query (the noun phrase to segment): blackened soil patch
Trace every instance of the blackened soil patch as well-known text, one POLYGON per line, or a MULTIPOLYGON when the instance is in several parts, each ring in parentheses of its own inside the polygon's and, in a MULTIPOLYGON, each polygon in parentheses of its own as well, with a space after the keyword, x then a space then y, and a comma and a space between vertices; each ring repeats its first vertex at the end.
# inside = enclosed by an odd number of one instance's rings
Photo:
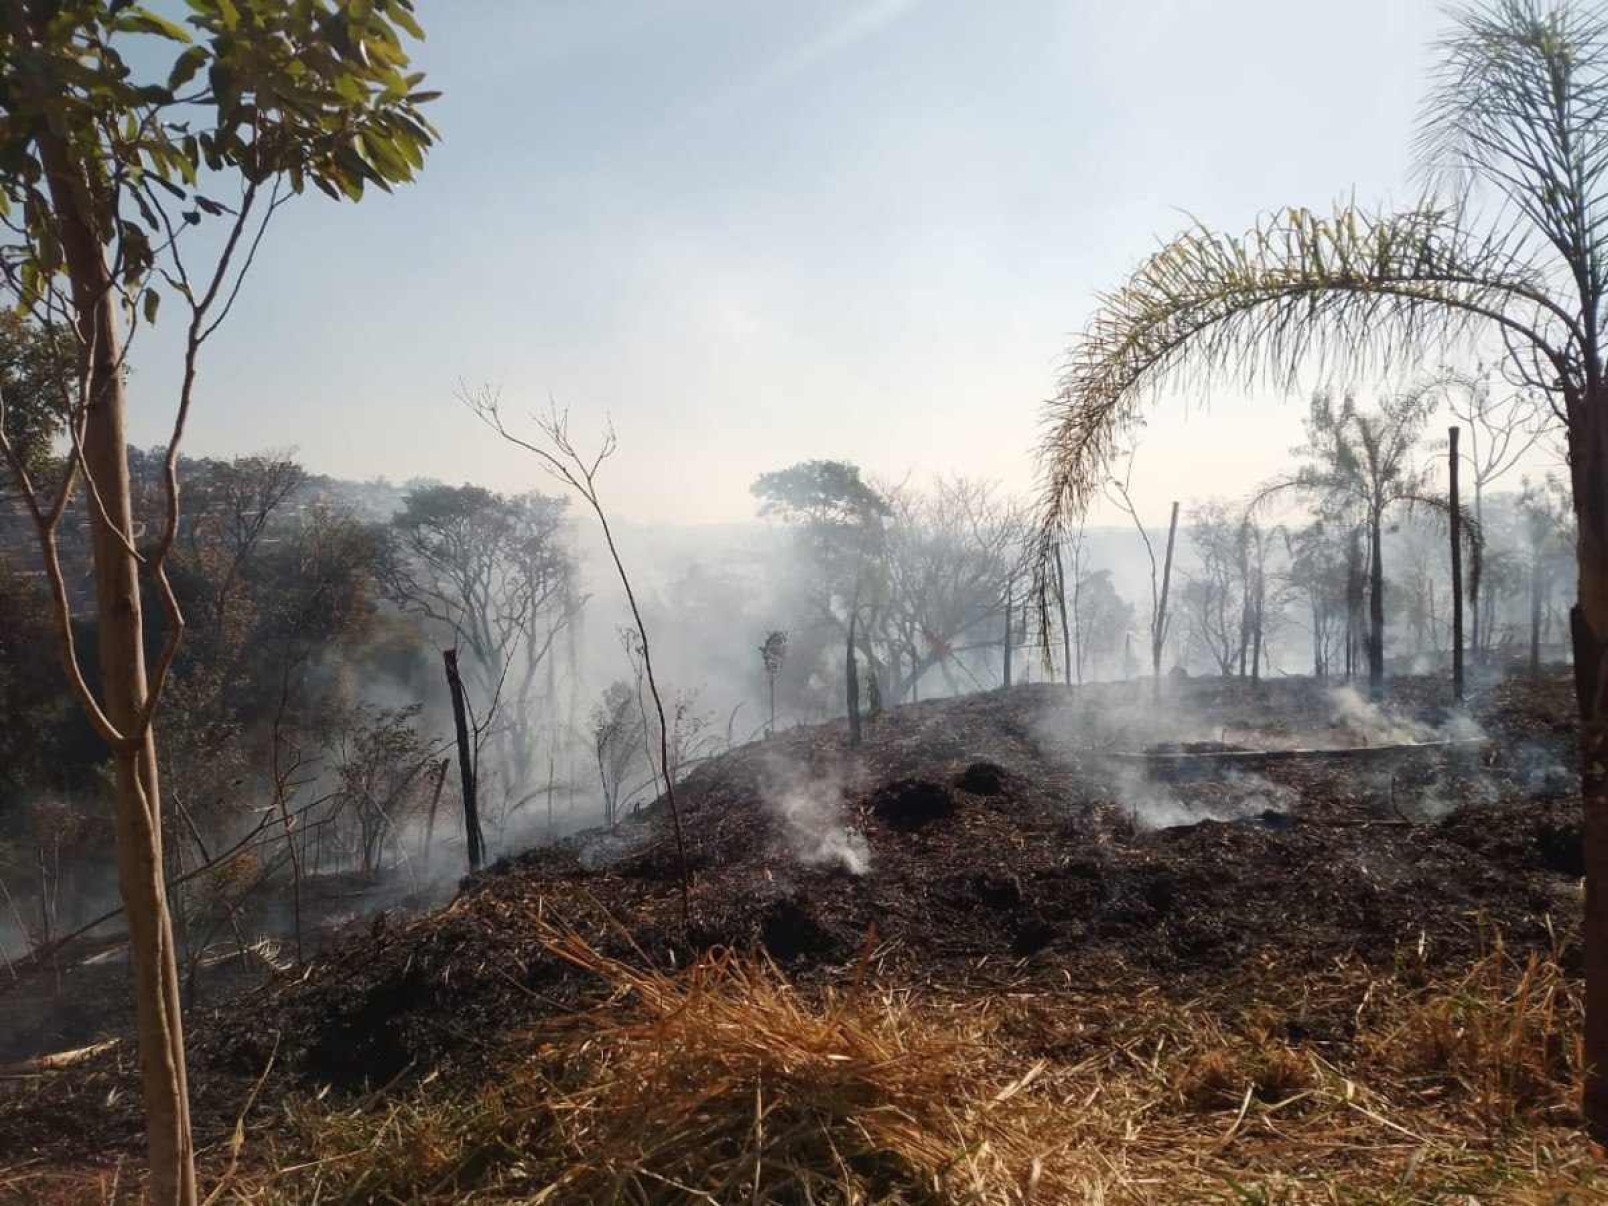
POLYGON ((871 809, 874 815, 890 826, 909 829, 918 828, 950 816, 956 807, 950 789, 941 784, 919 779, 901 779, 878 789, 871 797, 871 809))

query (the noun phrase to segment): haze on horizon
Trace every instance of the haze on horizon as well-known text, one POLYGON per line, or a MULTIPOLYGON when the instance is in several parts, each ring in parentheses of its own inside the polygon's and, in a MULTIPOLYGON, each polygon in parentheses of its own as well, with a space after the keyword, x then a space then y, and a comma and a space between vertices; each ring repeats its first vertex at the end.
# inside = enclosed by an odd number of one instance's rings
MULTIPOLYGON (((418 184, 350 212, 314 197, 287 206, 231 320, 208 351, 187 451, 223 456, 294 445, 310 470, 353 478, 474 480, 500 489, 546 488, 528 461, 483 430, 453 398, 459 384, 499 383, 514 413, 559 402, 584 434, 613 418, 622 446, 603 483, 612 506, 633 521, 709 524, 753 517, 749 485, 760 472, 812 456, 851 459, 881 480, 957 471, 1030 493, 1040 412, 1067 344, 1103 290, 1191 217, 1234 230, 1276 205, 1408 198, 1411 135, 1440 12, 1432 0, 1362 0, 1345 12, 1259 0, 1114 6, 1079 0, 824 0, 779 7, 673 0, 421 3, 440 144, 418 184)), ((1204 421, 1198 395, 1173 399, 1154 412, 1133 474, 1142 508, 1249 486, 1282 470, 1301 433, 1302 399, 1218 390, 1204 421)), ((133 439, 161 443, 175 390, 177 322, 143 335, 133 354, 133 439)))

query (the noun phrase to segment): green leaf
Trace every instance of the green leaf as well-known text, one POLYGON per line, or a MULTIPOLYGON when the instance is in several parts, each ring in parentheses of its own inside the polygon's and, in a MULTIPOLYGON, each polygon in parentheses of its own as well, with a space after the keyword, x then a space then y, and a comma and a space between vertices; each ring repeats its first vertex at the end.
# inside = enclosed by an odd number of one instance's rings
POLYGON ((160 302, 160 295, 155 289, 147 289, 143 295, 142 302, 143 315, 147 324, 154 324, 160 302))
POLYGON ((178 56, 169 74, 168 87, 171 92, 176 92, 190 82, 209 58, 208 48, 200 46, 191 46, 178 56))
POLYGON ((114 27, 124 32, 144 33, 156 35, 174 41, 189 44, 192 40, 188 31, 174 21, 142 8, 133 8, 119 15, 114 27))

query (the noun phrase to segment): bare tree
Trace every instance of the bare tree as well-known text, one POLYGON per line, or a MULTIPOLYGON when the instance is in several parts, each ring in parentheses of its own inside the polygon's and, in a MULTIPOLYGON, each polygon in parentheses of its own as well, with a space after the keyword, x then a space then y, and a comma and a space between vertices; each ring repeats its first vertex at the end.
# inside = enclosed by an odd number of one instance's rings
POLYGON ((624 591, 638 637, 645 675, 659 722, 659 767, 664 776, 665 798, 671 818, 679 865, 683 926, 690 926, 690 874, 681 819, 669 770, 671 764, 668 730, 663 699, 653 670, 651 644, 634 589, 621 556, 597 486, 598 471, 619 446, 612 427, 606 430, 595 452, 583 455, 576 447, 569 432, 568 415, 554 407, 534 420, 540 443, 509 430, 502 415, 500 392, 488 386, 476 393, 461 388, 459 397, 471 411, 506 441, 534 455, 545 471, 579 495, 596 516, 607 548, 624 591))
MULTIPOLYGON (((1495 367, 1480 366, 1471 371, 1448 368, 1442 372, 1442 384, 1451 414, 1459 420, 1468 438, 1461 452, 1461 463, 1467 466, 1473 494, 1472 515, 1483 531, 1485 521, 1484 498, 1487 489, 1517 466, 1554 427, 1554 416, 1540 390, 1508 386, 1495 367)), ((1477 575, 1470 578, 1468 592, 1471 625, 1469 645, 1477 659, 1483 654, 1490 634, 1482 632, 1480 600, 1481 579, 1477 575)))
POLYGON ((1167 607, 1179 507, 1177 501, 1172 504, 1164 559, 1158 563, 1155 548, 1131 496, 1133 455, 1130 451, 1126 472, 1121 479, 1113 477, 1104 480, 1108 496, 1130 519, 1140 536, 1149 564, 1152 608, 1149 628, 1153 689, 1156 698, 1160 698, 1162 657, 1169 631, 1167 607))

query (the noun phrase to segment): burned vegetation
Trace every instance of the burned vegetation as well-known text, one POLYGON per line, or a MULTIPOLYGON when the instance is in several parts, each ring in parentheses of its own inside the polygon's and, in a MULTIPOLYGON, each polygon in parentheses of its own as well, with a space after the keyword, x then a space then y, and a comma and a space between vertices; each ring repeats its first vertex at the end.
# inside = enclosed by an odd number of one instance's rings
MULTIPOLYGON (((1569 683, 1558 677, 1502 683, 1449 726, 1442 680, 1401 680, 1390 710, 1363 710, 1310 682, 1173 684, 1163 713, 1137 684, 1020 687, 885 711, 851 750, 845 722, 795 728, 703 763, 678 791, 692 876, 691 927, 680 924, 679 867, 663 809, 495 864, 435 912, 386 911, 357 923, 324 952, 233 1002, 196 1015, 197 1125, 204 1142, 224 1142, 242 1109, 261 1166, 234 1172, 242 1195, 290 1200, 318 1185, 363 1199, 376 1185, 349 1171, 273 1172, 381 1144, 396 1197, 451 1200, 472 1191, 513 1198, 555 1184, 563 1201, 675 1176, 706 1192, 739 1167, 789 1201, 803 1180, 766 1160, 803 1159, 787 1136, 752 1133, 752 1110, 803 1108, 820 1144, 869 1147, 819 1188, 847 1200, 920 1200, 923 1185, 957 1187, 958 1170, 923 1164, 924 1145, 994 1139, 990 1160, 968 1170, 989 1200, 1020 1200, 1031 1171, 1066 1193, 1103 1185, 1113 1200, 1145 1200, 1146 1176, 1183 1176, 1210 1197, 1243 1175, 1260 1184, 1431 1183, 1468 1174, 1471 1118, 1490 1113, 1484 1156, 1547 1144, 1550 1153, 1523 1183, 1568 1185, 1584 1174, 1574 1123, 1579 801, 1546 775, 1571 756, 1569 683), (725 1061, 707 1086, 655 1065, 667 1101, 622 1100, 609 1060, 644 1061, 648 1035, 668 1045, 651 1058, 725 1061), (928 1075, 966 1109, 1031 1073, 1017 1104, 970 1118, 925 1116, 901 1077, 928 1075), (392 1145, 450 1109, 480 1111, 466 1133, 443 1136, 428 1169, 392 1145), (827 1107, 811 1061, 850 1062, 860 1099, 827 1107), (786 1031, 738 1041, 730 1029, 693 1037, 685 1014, 708 1009, 738 1028, 769 1020, 786 1031), (668 1153, 695 1121, 723 1131, 704 1152, 668 1153), (898 1136, 869 1137, 859 1111, 902 1110, 898 1136), (896 1047, 908 1040, 941 1066, 895 1074, 896 1047)), ((90 1147, 112 1159, 140 1136, 116 1049, 71 1070, 14 1069, 0 1112, 0 1138, 47 1170, 90 1147)))

